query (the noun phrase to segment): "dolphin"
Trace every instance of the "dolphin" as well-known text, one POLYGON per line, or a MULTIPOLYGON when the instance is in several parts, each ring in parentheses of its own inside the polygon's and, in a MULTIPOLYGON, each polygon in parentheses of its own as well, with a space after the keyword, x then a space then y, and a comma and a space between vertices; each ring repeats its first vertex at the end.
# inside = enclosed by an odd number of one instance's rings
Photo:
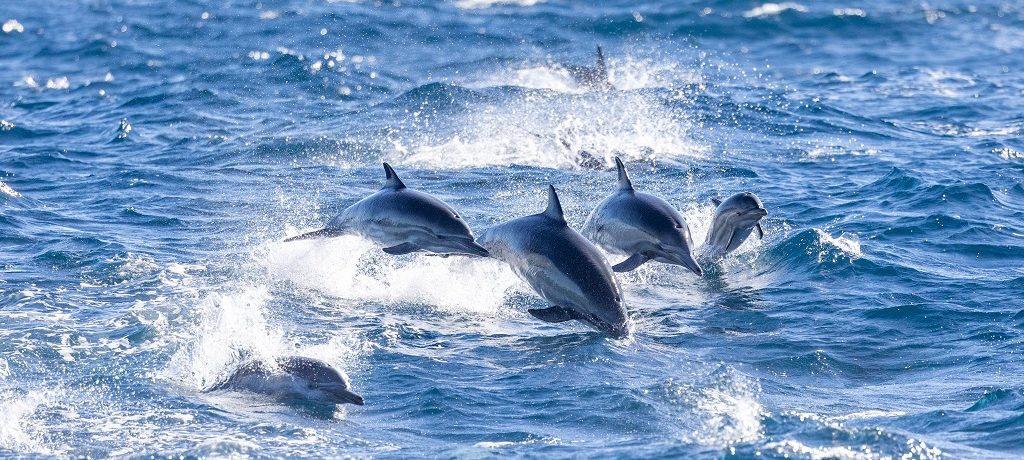
POLYGON ((304 400, 337 404, 349 403, 359 405, 365 404, 363 398, 349 390, 349 385, 344 376, 325 362, 313 358, 291 356, 278 358, 272 363, 258 359, 253 359, 245 362, 232 372, 227 378, 207 390, 211 391, 225 389, 240 389, 275 396, 283 399, 304 400))
POLYGON ((682 215, 665 200, 646 193, 635 191, 621 158, 615 157, 618 176, 618 189, 597 206, 584 224, 583 235, 599 246, 612 253, 627 255, 627 259, 613 266, 615 272, 625 272, 633 270, 649 260, 684 266, 700 277, 704 273, 691 251, 694 247, 688 225, 682 215))
POLYGON ((628 335, 628 321, 623 303, 621 290, 608 263, 597 248, 567 224, 554 186, 549 186, 547 209, 541 213, 515 219, 488 229, 481 235, 480 242, 490 253, 491 257, 508 263, 516 275, 529 284, 533 290, 552 306, 548 308, 527 310, 531 315, 544 321, 556 323, 572 320, 581 321, 616 338, 628 335))
POLYGON ((723 257, 738 248, 752 232, 756 232, 758 238, 763 239, 764 233, 759 221, 766 216, 767 212, 759 198, 751 192, 744 192, 733 195, 724 201, 712 198, 712 202, 717 206, 713 220, 708 232, 703 252, 715 258, 723 257))
POLYGON ((350 206, 329 222, 326 228, 285 239, 289 241, 354 234, 362 236, 384 246, 383 252, 394 255, 403 255, 421 250, 441 254, 459 254, 486 257, 488 252, 475 242, 471 230, 458 214, 447 204, 429 194, 406 187, 388 163, 383 163, 386 175, 386 183, 380 190, 350 206))
POLYGON ((578 85, 594 89, 609 90, 614 89, 610 82, 604 60, 602 49, 598 44, 596 54, 596 62, 593 67, 589 66, 562 65, 578 85))

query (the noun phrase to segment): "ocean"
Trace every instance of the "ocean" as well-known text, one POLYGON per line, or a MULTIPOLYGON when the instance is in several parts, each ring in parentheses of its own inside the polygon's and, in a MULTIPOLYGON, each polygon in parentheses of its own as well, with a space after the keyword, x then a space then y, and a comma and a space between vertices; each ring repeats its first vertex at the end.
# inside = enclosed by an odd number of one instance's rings
POLYGON ((0 457, 715 458, 1020 458, 1024 452, 1024 6, 1020 1, 707 1, 580 2, 532 0, 379 1, 5 0, 0 12, 0 457), (407 185, 451 203, 477 235, 492 225, 544 210, 547 185, 558 188, 569 225, 578 230, 595 205, 615 190, 614 156, 624 159, 637 189, 663 197, 683 213, 697 242, 703 242, 718 198, 749 190, 767 207, 764 232, 698 277, 683 267, 651 263, 618 277, 633 326, 631 337, 617 341, 576 322, 545 324, 525 311, 548 306, 505 266, 490 259, 390 256, 358 236, 285 243, 284 238, 315 229, 384 183, 383 160, 393 165, 407 185), (309 407, 242 391, 205 391, 249 357, 312 356, 344 371, 365 406, 309 407), (593 90, 573 79, 569 67, 594 65, 596 46, 602 46, 612 90, 593 90))

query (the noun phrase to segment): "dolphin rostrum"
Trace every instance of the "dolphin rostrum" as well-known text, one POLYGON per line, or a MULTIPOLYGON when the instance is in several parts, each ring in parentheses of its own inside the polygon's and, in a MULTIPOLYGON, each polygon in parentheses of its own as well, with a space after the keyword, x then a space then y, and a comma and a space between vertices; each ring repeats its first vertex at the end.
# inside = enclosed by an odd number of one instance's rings
POLYGON ((529 284, 533 290, 552 306, 548 308, 527 310, 531 315, 544 321, 555 323, 571 320, 581 321, 614 337, 628 336, 628 321, 623 303, 621 290, 608 263, 598 249, 567 224, 555 188, 549 185, 547 209, 541 213, 515 219, 488 229, 481 236, 480 242, 490 253, 491 257, 508 263, 516 275, 529 284))
POLYGON ((276 358, 273 363, 258 359, 253 359, 245 362, 232 372, 227 378, 207 390, 209 391, 225 389, 245 390, 269 395, 284 399, 343 404, 347 403, 363 405, 364 401, 362 397, 350 391, 348 382, 343 375, 325 362, 311 358, 295 356, 276 358))
POLYGON ((712 199, 713 203, 717 206, 712 223, 707 235, 703 252, 713 258, 723 257, 738 248, 747 238, 751 232, 756 232, 758 237, 763 239, 764 233, 759 221, 768 214, 760 199, 754 194, 750 192, 742 192, 734 195, 723 201, 712 199))
POLYGON ((649 260, 684 266, 700 277, 704 273, 693 254, 694 247, 688 225, 682 215, 666 201, 658 197, 635 190, 623 163, 617 156, 615 160, 618 173, 618 189, 597 206, 584 225, 583 234, 597 245, 612 253, 626 255, 627 259, 613 266, 615 272, 625 272, 633 270, 649 260))
POLYGON ((389 164, 385 163, 386 183, 380 190, 348 207, 339 215, 330 221, 326 228, 285 239, 289 241, 354 234, 362 236, 384 246, 383 251, 393 255, 407 254, 421 250, 440 254, 462 254, 486 257, 488 252, 475 242, 471 230, 458 214, 449 205, 429 194, 406 187, 389 164))

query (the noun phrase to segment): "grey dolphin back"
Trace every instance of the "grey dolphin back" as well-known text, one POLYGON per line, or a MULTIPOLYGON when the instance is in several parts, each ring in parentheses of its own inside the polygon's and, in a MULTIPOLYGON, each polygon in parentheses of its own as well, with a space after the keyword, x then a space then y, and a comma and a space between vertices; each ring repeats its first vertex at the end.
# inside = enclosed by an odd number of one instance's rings
POLYGON ((627 171, 623 163, 620 158, 616 156, 614 159, 616 164, 617 171, 618 177, 618 186, 620 190, 634 191, 634 189, 627 171))

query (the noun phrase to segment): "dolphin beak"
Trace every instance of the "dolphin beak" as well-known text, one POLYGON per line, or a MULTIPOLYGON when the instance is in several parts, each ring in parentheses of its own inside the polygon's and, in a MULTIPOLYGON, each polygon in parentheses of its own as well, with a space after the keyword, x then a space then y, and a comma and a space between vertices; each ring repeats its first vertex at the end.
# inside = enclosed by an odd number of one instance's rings
POLYGON ((362 397, 350 391, 344 385, 323 385, 317 388, 328 394, 336 404, 344 404, 346 403, 358 405, 364 405, 364 401, 362 397))
POLYGON ((628 322, 623 322, 623 323, 612 325, 606 329, 606 332, 614 338, 619 339, 627 337, 629 335, 629 331, 628 322))
POLYGON ((482 257, 489 257, 489 251, 485 248, 474 241, 469 241, 463 244, 463 246, 468 253, 474 255, 482 257))
POLYGON ((703 275, 703 270, 702 268, 694 257, 691 251, 687 251, 679 257, 680 261, 682 265, 690 270, 699 277, 703 275))
POLYGON ((762 218, 768 215, 768 213, 766 209, 762 208, 757 208, 750 211, 749 212, 751 215, 755 215, 759 217, 757 218, 762 218))

